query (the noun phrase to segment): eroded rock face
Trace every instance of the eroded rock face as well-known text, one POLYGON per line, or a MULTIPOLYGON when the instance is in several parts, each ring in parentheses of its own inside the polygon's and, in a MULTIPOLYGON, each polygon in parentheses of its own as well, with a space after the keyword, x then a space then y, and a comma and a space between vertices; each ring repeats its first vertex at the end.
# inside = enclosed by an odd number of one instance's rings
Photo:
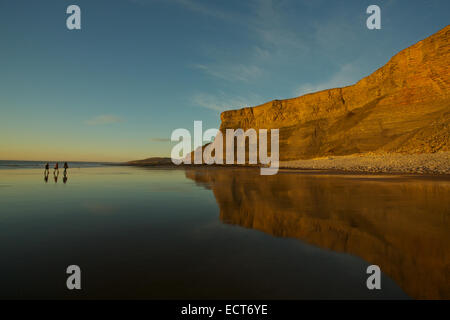
POLYGON ((272 101, 259 106, 223 112, 221 116, 221 131, 229 128, 280 129, 280 160, 290 160, 332 155, 343 155, 362 152, 379 151, 417 153, 425 153, 449 150, 450 114, 450 25, 435 34, 402 51, 396 55, 383 67, 351 86, 327 90, 291 99, 272 101))
POLYGON ((260 176, 258 170, 238 169, 202 168, 204 169, 186 170, 186 176, 213 192, 220 210, 220 219, 223 223, 236 225, 262 231, 273 236, 296 238, 307 243, 338 252, 353 254, 372 264, 377 264, 385 274, 389 275, 407 294, 414 298, 431 299, 450 299, 450 233, 448 232, 450 203, 441 200, 447 198, 450 190, 449 181, 417 180, 371 176, 340 176, 297 174, 280 174, 273 176, 260 176))

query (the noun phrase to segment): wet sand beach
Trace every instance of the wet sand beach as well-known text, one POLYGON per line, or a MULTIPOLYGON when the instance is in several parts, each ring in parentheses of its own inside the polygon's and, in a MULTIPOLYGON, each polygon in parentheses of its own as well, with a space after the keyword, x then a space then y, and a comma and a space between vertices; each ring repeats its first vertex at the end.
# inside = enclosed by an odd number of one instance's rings
POLYGON ((200 168, 156 169, 118 166, 70 169, 67 182, 44 181, 41 169, 0 169, 0 252, 2 256, 0 297, 5 298, 85 298, 250 299, 265 298, 269 299, 356 298, 364 299, 449 298, 449 211, 450 181, 444 177, 346 175, 284 172, 274 176, 261 176, 258 169, 200 168), (75 295, 65 289, 65 268, 72 264, 80 265, 83 273, 83 291, 75 295), (371 291, 366 288, 366 267, 371 264, 379 265, 382 272, 382 291, 371 291))

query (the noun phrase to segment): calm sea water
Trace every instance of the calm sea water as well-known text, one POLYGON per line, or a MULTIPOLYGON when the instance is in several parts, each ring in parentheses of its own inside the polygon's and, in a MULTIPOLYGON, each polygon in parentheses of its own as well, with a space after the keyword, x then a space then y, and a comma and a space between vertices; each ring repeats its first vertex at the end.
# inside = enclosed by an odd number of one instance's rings
MULTIPOLYGON (((0 160, 0 169, 15 169, 34 168, 38 169, 39 168, 44 168, 45 164, 49 163, 50 168, 53 168, 56 162, 57 161, 22 161, 0 160)), ((68 162, 69 168, 78 168, 99 167, 111 165, 109 163, 89 162, 68 162)), ((58 162, 60 169, 64 162, 58 162)))
POLYGON ((335 175, 312 173, 282 172, 275 176, 260 176, 258 170, 209 168, 192 170, 171 170, 124 167, 71 167, 67 181, 51 176, 45 182, 42 169, 22 168, 0 170, 0 298, 286 298, 293 299, 328 298, 450 298, 450 292, 450 183, 448 179, 406 177, 335 175), (372 264, 378 264, 382 271, 382 290, 372 292, 366 288, 366 267, 372 264), (82 291, 66 290, 66 267, 73 264, 80 265, 82 272, 82 291))

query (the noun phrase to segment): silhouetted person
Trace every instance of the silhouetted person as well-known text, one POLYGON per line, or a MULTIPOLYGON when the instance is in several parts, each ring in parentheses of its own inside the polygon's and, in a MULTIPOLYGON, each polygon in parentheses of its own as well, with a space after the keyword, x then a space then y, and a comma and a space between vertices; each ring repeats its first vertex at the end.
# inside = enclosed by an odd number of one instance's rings
POLYGON ((49 163, 46 163, 45 166, 44 175, 47 175, 48 177, 49 171, 49 163))
POLYGON ((58 171, 58 176, 59 174, 59 166, 58 161, 55 165, 54 170, 54 175, 56 171, 57 173, 58 171))
POLYGON ((64 165, 64 175, 66 178, 67 174, 67 169, 69 168, 67 162, 65 162, 64 165))

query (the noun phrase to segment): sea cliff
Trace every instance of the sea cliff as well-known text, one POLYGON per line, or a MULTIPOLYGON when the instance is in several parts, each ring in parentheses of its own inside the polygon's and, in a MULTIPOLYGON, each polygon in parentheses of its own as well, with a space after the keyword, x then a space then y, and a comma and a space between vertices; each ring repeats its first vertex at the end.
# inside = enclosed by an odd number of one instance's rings
POLYGON ((417 153, 432 153, 449 151, 450 123, 450 25, 433 35, 396 54, 387 64, 351 86, 326 90, 291 99, 271 101, 258 106, 222 112, 220 131, 230 128, 280 129, 280 160, 295 160, 329 156, 341 156, 371 152, 412 154, 417 153))

